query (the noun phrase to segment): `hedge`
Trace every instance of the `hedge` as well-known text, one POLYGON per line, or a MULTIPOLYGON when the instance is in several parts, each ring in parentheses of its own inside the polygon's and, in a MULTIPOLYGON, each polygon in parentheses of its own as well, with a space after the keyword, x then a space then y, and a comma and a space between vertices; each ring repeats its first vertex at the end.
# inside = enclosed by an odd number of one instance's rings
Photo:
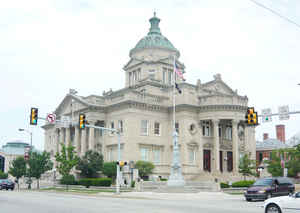
POLYGON ((112 179, 110 178, 83 178, 78 181, 79 186, 80 185, 82 185, 87 187, 92 186, 111 186, 112 182, 112 179))
POLYGON ((232 187, 248 187, 252 185, 255 181, 253 180, 247 180, 249 181, 245 180, 247 181, 242 180, 244 181, 239 181, 232 183, 232 187))
POLYGON ((222 188, 229 188, 230 187, 229 184, 222 182, 220 184, 221 189, 222 188))
POLYGON ((69 185, 76 185, 79 183, 74 179, 76 178, 72 175, 68 175, 66 176, 61 179, 60 180, 60 184, 69 185))

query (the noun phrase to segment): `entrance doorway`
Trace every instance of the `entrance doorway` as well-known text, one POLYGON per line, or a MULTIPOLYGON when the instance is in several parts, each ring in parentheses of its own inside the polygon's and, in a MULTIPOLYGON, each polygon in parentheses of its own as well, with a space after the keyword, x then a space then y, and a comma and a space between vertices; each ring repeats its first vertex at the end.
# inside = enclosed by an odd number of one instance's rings
POLYGON ((203 155, 203 165, 204 171, 209 171, 210 173, 211 169, 211 151, 209 150, 203 150, 204 154, 203 155))
POLYGON ((233 168, 233 160, 232 153, 233 152, 229 151, 227 153, 227 170, 228 172, 232 172, 233 168))
POLYGON ((219 161, 220 167, 220 171, 223 172, 223 151, 219 151, 219 161))
POLYGON ((0 171, 4 172, 5 160, 5 158, 4 157, 0 155, 0 171))

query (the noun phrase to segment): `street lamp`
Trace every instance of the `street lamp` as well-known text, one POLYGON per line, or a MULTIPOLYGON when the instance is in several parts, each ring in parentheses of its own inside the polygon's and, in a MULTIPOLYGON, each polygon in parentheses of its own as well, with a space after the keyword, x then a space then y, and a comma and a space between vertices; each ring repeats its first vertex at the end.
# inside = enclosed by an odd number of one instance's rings
MULTIPOLYGON (((26 132, 30 134, 30 146, 29 153, 29 157, 30 159, 32 148, 32 132, 29 131, 25 129, 20 128, 17 130, 26 132)), ((31 189, 31 174, 29 169, 29 178, 28 183, 29 181, 28 185, 28 189, 31 189)))

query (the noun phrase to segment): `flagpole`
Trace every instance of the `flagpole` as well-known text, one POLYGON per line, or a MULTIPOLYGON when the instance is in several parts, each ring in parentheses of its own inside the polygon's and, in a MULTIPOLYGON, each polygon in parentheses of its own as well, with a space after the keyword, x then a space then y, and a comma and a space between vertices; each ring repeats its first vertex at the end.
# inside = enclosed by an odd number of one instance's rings
POLYGON ((175 74, 176 76, 175 69, 175 62, 176 64, 175 54, 173 57, 174 61, 173 68, 173 133, 175 134, 176 129, 175 120, 175 74))

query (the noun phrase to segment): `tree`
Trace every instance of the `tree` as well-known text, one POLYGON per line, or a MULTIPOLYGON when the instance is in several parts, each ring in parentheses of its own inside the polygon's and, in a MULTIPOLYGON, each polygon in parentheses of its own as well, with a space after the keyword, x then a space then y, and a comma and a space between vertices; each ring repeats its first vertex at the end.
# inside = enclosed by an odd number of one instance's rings
POLYGON ((288 176, 291 177, 297 177, 299 172, 300 172, 300 162, 299 164, 300 156, 300 145, 295 146, 297 147, 291 149, 287 149, 287 154, 290 159, 287 163, 286 166, 288 169, 288 176))
POLYGON ((7 179, 8 178, 8 174, 1 171, 0 172, 0 179, 7 179))
POLYGON ((80 159, 76 168, 81 171, 81 175, 88 178, 92 178, 97 177, 97 172, 103 169, 103 156, 97 152, 90 150, 86 152, 82 159, 80 159))
POLYGON ((135 168, 138 169, 139 175, 142 178, 147 176, 151 174, 154 168, 155 167, 153 163, 145 161, 137 161, 135 165, 135 168))
POLYGON ((37 187, 39 190, 39 179, 40 179, 42 174, 43 174, 47 171, 51 170, 53 167, 53 163, 50 159, 50 153, 45 151, 43 153, 33 152, 32 152, 28 161, 28 166, 29 166, 27 170, 27 175, 30 175, 30 177, 33 177, 37 179, 37 187))
POLYGON ((10 174, 17 179, 18 187, 19 190, 19 178, 20 178, 26 174, 26 162, 24 158, 25 157, 19 156, 21 157, 18 157, 14 160, 12 161, 12 165, 9 170, 9 174, 10 174))
POLYGON ((255 168, 255 160, 251 160, 248 155, 249 154, 245 154, 240 160, 239 165, 239 173, 240 173, 244 176, 244 180, 246 180, 246 176, 254 176, 256 174, 254 170, 255 170, 256 166, 255 168))
POLYGON ((272 174, 273 177, 280 176, 284 175, 283 174, 283 169, 281 163, 280 155, 282 151, 275 150, 277 151, 272 151, 271 156, 271 160, 267 160, 266 163, 268 164, 267 169, 270 174, 272 174))
POLYGON ((103 165, 103 174, 110 178, 115 179, 117 174, 117 166, 116 162, 105 162, 103 165))
POLYGON ((58 163, 57 167, 58 171, 63 177, 67 177, 70 173, 73 167, 77 165, 79 161, 79 157, 77 156, 75 150, 74 152, 75 147, 71 145, 70 144, 67 148, 62 142, 61 146, 62 146, 60 154, 59 152, 56 153, 55 158, 58 163))

